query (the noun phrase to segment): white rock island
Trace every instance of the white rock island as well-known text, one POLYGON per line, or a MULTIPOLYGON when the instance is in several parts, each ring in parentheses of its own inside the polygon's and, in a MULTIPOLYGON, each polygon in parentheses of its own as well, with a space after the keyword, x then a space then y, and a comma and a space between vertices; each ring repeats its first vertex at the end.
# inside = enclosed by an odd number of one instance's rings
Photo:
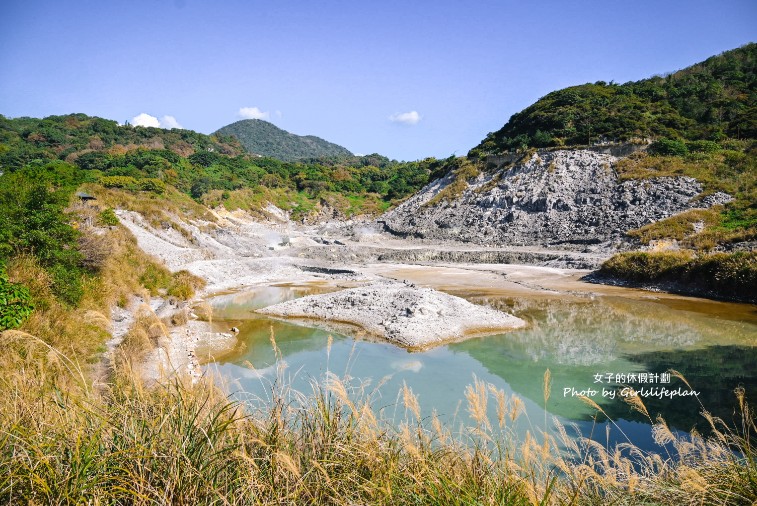
POLYGON ((274 305, 258 310, 259 313, 282 317, 350 324, 364 329, 367 333, 384 338, 395 344, 412 349, 424 349, 448 342, 476 336, 488 335, 525 327, 527 323, 521 319, 503 312, 471 303, 461 298, 428 288, 420 288, 400 282, 385 282, 318 295, 308 296, 274 305))

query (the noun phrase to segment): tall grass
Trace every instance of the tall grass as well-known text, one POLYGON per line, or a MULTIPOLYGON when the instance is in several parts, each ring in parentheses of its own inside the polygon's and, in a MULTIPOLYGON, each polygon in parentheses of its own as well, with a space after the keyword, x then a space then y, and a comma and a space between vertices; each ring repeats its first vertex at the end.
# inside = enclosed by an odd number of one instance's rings
MULTIPOLYGON (((444 424, 434 415, 422 420, 419 402, 406 385, 400 393, 401 420, 384 420, 372 409, 371 394, 330 373, 307 393, 294 391, 283 379, 283 371, 271 385, 270 399, 242 403, 228 398, 209 378, 196 384, 177 380, 147 389, 126 366, 116 370, 109 388, 93 392, 76 362, 30 334, 8 330, 0 341, 0 361, 6 374, 0 380, 0 502, 50 504, 673 504, 752 504, 757 498, 757 466, 755 460, 755 417, 743 391, 737 391, 742 419, 737 431, 702 410, 712 428, 713 436, 678 435, 660 418, 651 421, 655 440, 676 450, 672 455, 648 454, 628 442, 611 448, 589 438, 573 436, 555 420, 550 431, 527 431, 525 438, 513 438, 523 407, 522 400, 478 379, 466 389, 468 423, 458 430, 444 424)), ((544 374, 544 399, 549 400, 550 374, 544 374)), ((631 403, 646 411, 638 398, 631 403)))
MULTIPOLYGON (((100 236, 110 254, 96 258, 100 274, 87 280, 79 307, 62 305, 51 292, 49 275, 30 257, 17 257, 7 266, 10 277, 30 288, 38 309, 20 330, 0 333, 0 504, 360 504, 752 504, 757 498, 757 467, 755 463, 755 417, 743 391, 737 392, 742 420, 738 430, 703 412, 713 429, 711 437, 682 436, 670 430, 662 419, 650 420, 656 440, 676 448, 675 457, 647 454, 628 443, 611 448, 590 438, 576 437, 553 419, 550 431, 527 431, 524 439, 515 436, 525 407, 522 400, 476 378, 465 392, 468 420, 460 429, 442 423, 435 414, 423 419, 420 402, 407 385, 398 395, 399 420, 382 418, 374 409, 373 394, 331 373, 306 393, 293 390, 280 372, 266 400, 235 401, 208 378, 196 383, 176 378, 146 387, 134 365, 165 329, 149 311, 136 319, 106 384, 95 388, 96 362, 108 335, 108 309, 138 292, 147 300, 152 292, 176 290, 187 296, 200 284, 188 273, 171 274, 139 249, 133 237, 122 227, 114 227, 100 236)), ((550 400, 551 374, 546 372, 543 389, 545 408, 550 400)))

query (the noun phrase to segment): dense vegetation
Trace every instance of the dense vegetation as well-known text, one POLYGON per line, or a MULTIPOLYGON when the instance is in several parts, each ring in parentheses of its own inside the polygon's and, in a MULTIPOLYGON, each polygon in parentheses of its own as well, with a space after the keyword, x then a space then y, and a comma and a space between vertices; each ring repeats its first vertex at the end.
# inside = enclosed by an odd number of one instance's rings
POLYGON ((345 148, 312 135, 302 136, 290 133, 264 120, 250 119, 235 122, 216 131, 214 135, 231 136, 237 139, 249 153, 278 159, 284 161, 293 161, 314 158, 350 158, 354 155, 345 148))
POLYGON ((82 295, 82 276, 85 272, 84 259, 78 248, 78 233, 71 225, 65 211, 72 193, 82 181, 81 172, 71 165, 58 161, 30 163, 16 171, 3 174, 0 178, 0 264, 4 264, 13 257, 22 254, 33 254, 50 275, 52 291, 68 304, 75 304, 82 295))
POLYGON ((550 93, 522 111, 513 115, 501 129, 489 135, 470 152, 473 157, 530 147, 542 147, 587 145, 602 141, 628 141, 661 138, 677 140, 705 140, 718 141, 728 137, 738 139, 757 139, 757 44, 752 43, 710 58, 703 62, 671 74, 623 84, 601 82, 570 87, 550 93))
POLYGON ((302 218, 324 201, 346 214, 375 213, 385 210, 393 201, 405 198, 426 183, 431 172, 438 172, 442 162, 431 159, 420 162, 398 163, 376 154, 362 157, 312 159, 298 162, 289 162, 247 154, 235 138, 221 135, 208 136, 185 130, 166 130, 154 128, 119 126, 116 122, 78 114, 41 119, 24 118, 10 119, 0 116, 0 171, 10 173, 20 170, 32 162, 39 164, 55 161, 73 167, 78 182, 85 181, 127 190, 161 192, 168 185, 206 204, 254 210, 269 201, 294 212, 294 218, 302 218))
POLYGON ((724 297, 730 300, 757 302, 755 291, 757 284, 757 252, 746 252, 703 254, 698 255, 688 251, 676 251, 674 252, 636 252, 622 253, 614 256, 603 264, 598 272, 600 276, 624 279, 642 285, 651 283, 662 284, 670 290, 709 296, 724 297))
MULTIPOLYGON (((196 214, 208 218, 195 202, 257 211, 271 202, 292 213, 293 218, 302 218, 328 204, 344 215, 381 212, 394 202, 411 194, 427 182, 430 175, 443 172, 446 161, 426 160, 422 162, 397 163, 379 155, 291 163, 248 155, 233 137, 208 136, 185 130, 119 126, 116 122, 78 114, 37 119, 0 117, 0 270, 15 259, 29 256, 44 271, 50 293, 61 303, 75 306, 84 298, 87 284, 99 279, 103 242, 81 231, 83 216, 92 211, 80 206, 71 214, 77 188, 97 193, 102 208, 85 223, 114 226, 118 222, 111 208, 126 207, 143 212, 155 225, 174 222, 167 211, 176 207, 178 215, 196 214)), ((18 326, 35 302, 21 297, 23 288, 2 277, 2 329, 18 326)), ((167 289, 173 284, 164 273, 162 283, 167 289)))

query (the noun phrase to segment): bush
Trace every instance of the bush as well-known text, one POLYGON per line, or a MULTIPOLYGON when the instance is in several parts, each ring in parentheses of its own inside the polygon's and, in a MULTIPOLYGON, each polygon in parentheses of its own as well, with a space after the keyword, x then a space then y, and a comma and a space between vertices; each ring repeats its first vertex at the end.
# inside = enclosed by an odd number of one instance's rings
POLYGON ((101 225, 106 226, 114 226, 119 224, 119 219, 115 214, 113 208, 107 208, 98 214, 98 220, 101 225))
POLYGON ((717 142, 705 140, 698 140, 687 143, 688 151, 695 152, 710 153, 718 151, 722 149, 720 145, 717 142))
POLYGON ((112 158, 109 154, 101 152, 89 152, 81 154, 77 157, 75 162, 78 167, 85 170, 97 170, 104 171, 111 167, 112 163, 112 158))
POLYGON ((675 276, 680 276, 684 267, 692 260, 692 255, 684 252, 663 252, 657 253, 631 252, 618 254, 603 263, 599 270, 600 274, 626 279, 637 282, 658 281, 675 276))
POLYGON ((82 256, 81 265, 85 268, 92 272, 101 270, 110 256, 114 248, 113 240, 108 236, 111 234, 100 234, 94 233, 91 229, 87 229, 78 239, 78 249, 82 256))
POLYGON ((757 285, 757 252, 737 252, 735 253, 720 253, 698 257, 688 268, 686 278, 691 282, 700 282, 722 294, 732 294, 741 298, 754 298, 757 285))
POLYGON ((6 260, 21 254, 32 254, 53 278, 52 288, 56 295, 68 304, 76 304, 81 294, 82 256, 77 248, 77 240, 80 234, 68 223, 70 219, 64 212, 75 189, 79 183, 75 168, 62 162, 54 162, 42 166, 32 164, 18 171, 0 176, 0 260, 6 260))
POLYGON ((681 141, 669 139, 661 139, 651 144, 648 150, 651 154, 667 156, 685 156, 689 151, 685 143, 681 141))
POLYGON ((754 300, 756 295, 754 289, 757 284, 757 252, 743 252, 706 254, 697 256, 684 252, 662 252, 658 253, 632 252, 615 255, 600 267, 598 274, 638 282, 671 282, 691 288, 698 292, 703 292, 727 299, 754 300))
MULTIPOLYGON (((77 305, 81 299, 83 294, 83 271, 79 268, 73 269, 61 264, 56 264, 48 268, 52 278, 52 291, 65 303, 72 306, 77 305)), ((82 256, 77 250, 77 257, 81 262, 82 256)))
POLYGON ((34 310, 34 306, 31 295, 28 289, 22 285, 10 282, 4 268, 0 269, 0 331, 17 328, 21 326, 34 310))
POLYGON ((157 295, 159 289, 167 289, 172 280, 171 273, 164 266, 153 263, 149 263, 145 268, 143 274, 139 277, 139 281, 146 289, 150 291, 151 295, 157 295))
POLYGON ((154 178, 146 178, 140 180, 138 184, 141 191, 149 191, 158 194, 164 194, 166 187, 164 182, 158 179, 154 178))
POLYGON ((99 179, 99 183, 103 186, 107 188, 118 188, 125 189, 134 190, 138 188, 137 180, 133 177, 129 176, 104 176, 99 179))
POLYGON ((180 299, 185 300, 191 299, 195 295, 195 291, 204 287, 206 282, 203 279, 196 276, 185 270, 181 270, 173 274, 173 276, 168 288, 168 295, 174 296, 180 299))

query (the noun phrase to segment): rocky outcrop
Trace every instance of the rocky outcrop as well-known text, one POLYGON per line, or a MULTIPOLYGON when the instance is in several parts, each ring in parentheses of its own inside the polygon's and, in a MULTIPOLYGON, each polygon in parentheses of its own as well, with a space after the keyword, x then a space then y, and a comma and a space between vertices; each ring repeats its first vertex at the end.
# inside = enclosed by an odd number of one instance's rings
POLYGON ((478 335, 494 334, 527 326, 524 320, 497 310, 473 304, 464 299, 428 288, 421 288, 399 282, 379 282, 371 285, 324 294, 308 296, 277 304, 258 310, 259 313, 276 316, 345 323, 360 327, 370 334, 384 338, 398 345, 414 349, 431 347, 453 340, 458 340, 478 335))
POLYGON ((439 240, 456 240, 487 245, 559 245, 564 246, 621 243, 625 232, 695 207, 706 207, 731 200, 728 195, 720 193, 698 199, 703 187, 695 179, 688 177, 662 177, 653 179, 621 181, 613 167, 617 159, 611 155, 584 150, 570 151, 565 150, 534 154, 527 161, 479 176, 470 182, 462 194, 453 199, 429 202, 455 179, 452 174, 431 183, 411 198, 379 219, 377 223, 393 234, 439 240))
MULTIPOLYGON (((355 263, 394 263, 417 264, 456 263, 485 264, 523 264, 538 265, 557 268, 586 269, 597 269, 607 258, 606 254, 600 254, 558 250, 552 251, 530 251, 526 249, 506 248, 474 248, 456 249, 443 245, 425 247, 401 248, 363 247, 352 242, 349 246, 327 248, 321 247, 313 247, 302 249, 300 253, 302 257, 328 261, 338 264, 346 262, 355 263)), ((333 272, 338 269, 325 269, 333 272)))

